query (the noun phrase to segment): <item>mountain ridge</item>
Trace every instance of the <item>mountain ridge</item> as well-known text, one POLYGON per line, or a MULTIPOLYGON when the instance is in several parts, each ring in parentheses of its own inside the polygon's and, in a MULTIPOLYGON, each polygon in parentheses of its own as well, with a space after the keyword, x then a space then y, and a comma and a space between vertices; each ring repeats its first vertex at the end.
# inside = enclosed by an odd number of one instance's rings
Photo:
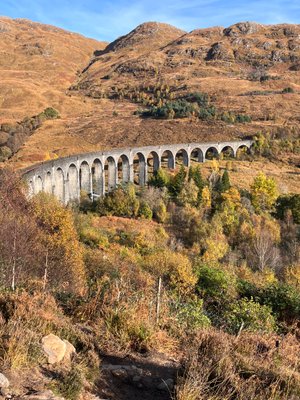
POLYGON ((237 139, 263 132, 295 138, 299 134, 300 76, 300 25, 290 24, 264 25, 253 22, 240 22, 227 27, 202 28, 186 32, 165 23, 146 22, 109 44, 67 33, 55 27, 45 28, 42 24, 25 21, 19 22, 9 19, 0 19, 2 26, 0 49, 0 73, 4 78, 0 84, 0 125, 17 122, 40 113, 47 107, 52 107, 58 111, 60 119, 46 121, 26 138, 10 161, 15 167, 23 167, 49 158, 89 151, 125 146, 150 145, 154 143, 223 140, 237 139), (147 110, 153 100, 156 106, 158 91, 162 102, 183 100, 192 93, 199 92, 208 96, 209 104, 216 109, 217 116, 212 119, 199 119, 192 115, 184 118, 166 119, 144 118, 139 115, 139 110, 147 110), (232 123, 232 115, 247 115, 252 122, 242 123, 232 123))

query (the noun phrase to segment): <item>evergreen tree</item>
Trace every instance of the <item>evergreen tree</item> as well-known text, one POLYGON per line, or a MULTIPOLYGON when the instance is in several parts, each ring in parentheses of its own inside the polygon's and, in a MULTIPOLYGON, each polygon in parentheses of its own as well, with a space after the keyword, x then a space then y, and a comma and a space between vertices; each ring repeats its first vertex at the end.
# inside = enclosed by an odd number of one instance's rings
POLYGON ((171 178, 171 179, 168 186, 169 191, 172 196, 177 197, 180 193, 183 188, 184 184, 187 174, 185 167, 182 164, 179 171, 174 177, 171 178))
POLYGON ((162 188, 167 186, 169 182, 169 178, 165 171, 161 168, 160 168, 156 171, 154 171, 153 176, 148 180, 148 184, 151 186, 157 187, 158 188, 162 188))
POLYGON ((198 204, 200 204, 202 197, 202 191, 205 185, 205 182, 202 176, 200 167, 198 164, 197 166, 193 168, 192 166, 190 167, 189 172, 189 180, 193 180, 199 190, 198 191, 198 204))
POLYGON ((221 181, 221 191, 222 193, 225 192, 230 189, 231 185, 230 182, 229 173, 227 169, 226 168, 222 176, 221 181))

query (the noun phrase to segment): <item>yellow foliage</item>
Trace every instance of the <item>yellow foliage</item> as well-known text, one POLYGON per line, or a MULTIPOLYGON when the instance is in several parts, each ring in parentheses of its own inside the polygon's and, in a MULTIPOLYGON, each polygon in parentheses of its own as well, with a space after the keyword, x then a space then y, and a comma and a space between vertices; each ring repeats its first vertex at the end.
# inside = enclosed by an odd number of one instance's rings
POLYGON ((252 203, 256 211, 260 212, 267 211, 271 210, 278 196, 278 191, 276 183, 274 179, 266 177, 264 173, 260 172, 255 178, 251 186, 252 203))
POLYGON ((55 269, 55 274, 50 269, 49 273, 53 280, 61 280, 68 289, 77 292, 83 292, 85 285, 85 274, 83 256, 83 250, 77 236, 73 216, 70 210, 63 207, 58 200, 51 196, 41 192, 33 201, 34 210, 39 222, 42 226, 45 233, 44 241, 49 253, 49 260, 53 259, 53 269, 55 269))
POLYGON ((174 252, 168 249, 152 254, 146 257, 144 263, 145 267, 151 271, 151 272, 163 277, 163 276, 168 277, 171 285, 174 288, 181 294, 185 294, 191 291, 196 283, 197 279, 193 272, 191 263, 188 257, 180 253, 174 252))
POLYGON ((289 284, 296 286, 298 289, 300 286, 300 264, 299 264, 292 266, 288 267, 285 271, 284 277, 286 282, 289 284))
POLYGON ((216 222, 211 234, 205 241, 206 250, 203 256, 203 261, 209 263, 216 263, 224 257, 228 250, 229 246, 225 235, 223 234, 221 225, 216 222))
POLYGON ((241 197, 239 192, 236 188, 232 187, 224 193, 223 192, 222 197, 226 204, 235 208, 237 208, 241 206, 241 197))
POLYGON ((206 186, 205 186, 202 191, 202 199, 201 203, 204 208, 210 208, 211 206, 211 194, 210 189, 206 186))
POLYGON ((211 165, 212 171, 218 173, 220 168, 220 165, 218 160, 214 159, 211 161, 211 165))

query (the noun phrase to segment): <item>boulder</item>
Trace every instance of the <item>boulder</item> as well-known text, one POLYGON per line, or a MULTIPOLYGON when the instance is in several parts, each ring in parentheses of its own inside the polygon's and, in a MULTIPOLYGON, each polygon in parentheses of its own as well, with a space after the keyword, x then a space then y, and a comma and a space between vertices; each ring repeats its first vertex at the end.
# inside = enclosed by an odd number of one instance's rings
POLYGON ((67 340, 63 340, 63 341, 66 345, 66 349, 64 357, 64 360, 69 361, 71 361, 73 355, 76 354, 76 350, 74 346, 68 341, 67 340))
POLYGON ((9 387, 10 383, 6 376, 4 374, 0 373, 0 386, 1 390, 3 387, 4 389, 9 387))
POLYGON ((0 131, 0 146, 1 146, 7 143, 8 140, 10 136, 7 132, 0 131))
POLYGON ((45 354, 47 355, 49 364, 54 364, 59 362, 62 361, 66 353, 67 347, 66 343, 57 336, 53 334, 50 334, 42 338, 42 348, 45 354))

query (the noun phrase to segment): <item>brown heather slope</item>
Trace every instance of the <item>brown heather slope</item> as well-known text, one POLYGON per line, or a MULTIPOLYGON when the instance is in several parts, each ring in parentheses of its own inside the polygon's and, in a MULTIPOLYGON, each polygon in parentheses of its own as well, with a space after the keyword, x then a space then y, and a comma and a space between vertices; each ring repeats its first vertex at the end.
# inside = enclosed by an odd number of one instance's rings
POLYGON ((73 83, 77 73, 85 66, 95 50, 105 46, 105 44, 55 27, 32 22, 28 20, 0 17, 0 123, 6 121, 15 121, 38 113, 48 106, 61 108, 66 100, 65 91, 67 87, 73 83))
MULTIPOLYGON (((17 87, 12 79, 13 70, 9 70, 11 94, 2 92, 7 103, 7 114, 1 110, 1 117, 9 114, 13 120, 41 111, 46 106, 57 107, 62 119, 46 122, 29 137, 25 144, 10 161, 17 167, 26 166, 46 158, 115 147, 196 141, 225 140, 253 135, 259 131, 281 132, 282 136, 297 137, 299 133, 300 107, 300 25, 276 25, 266 26, 253 23, 239 23, 226 29, 219 27, 200 29, 187 33, 166 24, 151 22, 140 25, 128 34, 111 43, 105 48, 92 41, 85 57, 85 63, 74 63, 74 55, 66 57, 71 47, 79 60, 79 50, 83 50, 78 40, 89 41, 83 38, 75 40, 69 48, 61 44, 57 60, 58 76, 64 77, 58 80, 59 89, 53 86, 40 90, 45 84, 36 78, 38 60, 27 77, 39 95, 47 96, 47 102, 38 101, 24 92, 24 104, 20 105, 20 96, 12 97, 26 76, 24 69, 14 67, 15 76, 22 75, 17 87), (168 84, 174 98, 179 98, 190 92, 202 91, 209 94, 212 103, 220 111, 231 111, 250 115, 253 122, 244 124, 233 124, 220 121, 202 121, 194 117, 170 120, 144 119, 133 113, 142 106, 130 100, 130 95, 142 86, 162 84, 168 84), (281 93, 286 87, 291 87, 294 93, 281 93), (124 93, 123 99, 117 98, 120 92, 124 93), (28 107, 34 100, 36 107, 28 107)), ((14 37, 7 49, 11 48, 20 50, 20 42, 14 37)), ((296 165, 299 161, 297 156, 287 154, 286 160, 290 159, 296 165)), ((40 36, 33 34, 30 43, 41 43, 40 36)), ((31 24, 23 21, 17 22, 4 19, 4 24, 31 24)), ((32 62, 42 56, 35 55, 23 56, 32 62)), ((50 28, 37 25, 43 32, 50 28)), ((55 34, 56 28, 51 27, 51 36, 55 34)), ((27 38, 22 48, 28 49, 27 38)), ((45 36, 44 49, 49 41, 45 36)), ((65 33, 71 39, 75 34, 65 33)), ((48 80, 48 71, 44 75, 44 79, 48 80)), ((293 180, 287 187, 296 185, 293 180)))

